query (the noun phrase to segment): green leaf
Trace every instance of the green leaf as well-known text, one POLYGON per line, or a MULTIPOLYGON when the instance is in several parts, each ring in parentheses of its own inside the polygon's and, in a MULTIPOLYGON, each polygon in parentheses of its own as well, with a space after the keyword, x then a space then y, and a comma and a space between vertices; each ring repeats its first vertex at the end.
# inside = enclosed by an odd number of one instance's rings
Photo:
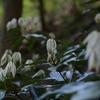
POLYGON ((4 97, 6 93, 6 91, 4 90, 0 90, 0 100, 2 100, 4 97))

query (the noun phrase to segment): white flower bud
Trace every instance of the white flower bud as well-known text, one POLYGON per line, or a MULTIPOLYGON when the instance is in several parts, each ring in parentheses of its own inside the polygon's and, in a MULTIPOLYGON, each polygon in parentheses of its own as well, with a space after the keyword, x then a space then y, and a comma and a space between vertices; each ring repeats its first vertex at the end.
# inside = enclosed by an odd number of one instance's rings
POLYGON ((14 63, 12 62, 8 62, 8 63, 5 69, 5 75, 8 76, 11 74, 12 74, 13 78, 15 77, 16 73, 16 67, 14 63))
POLYGON ((97 14, 96 14, 95 18, 95 22, 98 23, 100 23, 100 13, 99 13, 97 14))
POLYGON ((6 26, 7 30, 9 30, 13 28, 16 28, 17 26, 17 21, 14 17, 12 20, 8 22, 6 26))
POLYGON ((32 28, 33 32, 41 31, 42 27, 41 24, 40 19, 41 18, 38 17, 34 18, 34 19, 32 23, 32 28))
POLYGON ((32 57, 33 61, 39 59, 39 54, 33 54, 32 57))
POLYGON ((8 22, 6 26, 7 30, 7 31, 11 29, 12 27, 12 23, 10 22, 8 22))
POLYGON ((20 65, 22 62, 22 60, 21 53, 19 52, 14 52, 12 56, 12 59, 15 64, 19 62, 20 65))
POLYGON ((38 77, 42 75, 45 76, 45 74, 44 70, 40 70, 31 77, 33 78, 38 77))
POLYGON ((24 20, 21 16, 18 20, 18 25, 22 27, 23 25, 24 20))
POLYGON ((8 48, 5 52, 10 55, 12 55, 12 51, 9 49, 8 48))
POLYGON ((32 17, 26 17, 25 20, 27 24, 30 24, 32 21, 32 17))
POLYGON ((57 48, 56 50, 57 46, 56 41, 53 39, 49 39, 47 42, 46 46, 48 55, 47 61, 51 61, 51 62, 56 60, 57 48))
POLYGON ((10 50, 6 50, 1 59, 0 64, 2 66, 8 62, 12 60, 11 53, 12 55, 12 51, 10 50))
POLYGON ((16 28, 17 26, 17 20, 18 19, 14 18, 11 20, 12 26, 12 28, 16 28))

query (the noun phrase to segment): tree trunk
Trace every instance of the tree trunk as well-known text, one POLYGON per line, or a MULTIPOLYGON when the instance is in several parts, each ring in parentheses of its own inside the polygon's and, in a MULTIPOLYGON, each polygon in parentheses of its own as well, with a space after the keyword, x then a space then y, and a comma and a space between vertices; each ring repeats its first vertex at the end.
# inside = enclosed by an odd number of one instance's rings
POLYGON ((39 11, 41 23, 42 27, 42 31, 46 32, 44 31, 46 31, 45 18, 45 9, 44 0, 39 0, 39 11))
POLYGON ((3 24, 3 26, 0 38, 0 51, 1 49, 0 54, 0 58, 1 56, 1 55, 4 51, 6 49, 10 49, 12 44, 9 42, 13 41, 8 38, 14 38, 11 36, 14 36, 14 32, 13 34, 8 32, 7 33, 6 26, 7 22, 11 20, 13 18, 19 19, 17 18, 21 17, 22 13, 22 4, 23 0, 5 0, 3 1, 4 3, 4 11, 3 22, 2 26, 3 24))

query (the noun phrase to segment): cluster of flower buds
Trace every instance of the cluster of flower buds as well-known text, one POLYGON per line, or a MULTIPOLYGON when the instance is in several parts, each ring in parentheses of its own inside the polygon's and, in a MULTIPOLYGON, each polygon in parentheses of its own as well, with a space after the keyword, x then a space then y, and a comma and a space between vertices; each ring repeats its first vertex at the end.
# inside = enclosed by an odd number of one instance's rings
POLYGON ((39 18, 37 17, 33 19, 32 17, 28 17, 24 18, 21 17, 20 19, 19 17, 18 24, 21 28, 22 32, 23 33, 32 31, 30 32, 33 32, 40 31, 41 29, 41 24, 39 18))
POLYGON ((55 40, 53 39, 48 39, 48 40, 46 45, 47 51, 48 56, 47 61, 50 62, 54 63, 56 60, 57 48, 57 44, 55 40))
POLYGON ((41 31, 41 25, 39 17, 37 17, 33 19, 32 17, 28 17, 24 18, 20 17, 18 20, 18 23, 17 20, 17 19, 13 18, 12 20, 8 22, 6 27, 8 31, 9 30, 17 27, 17 24, 21 27, 21 30, 23 34, 29 32, 34 32, 41 31))
POLYGON ((5 69, 2 69, 1 67, 0 72, 0 81, 4 81, 4 80, 12 75, 13 79, 15 77, 16 73, 16 66, 19 62, 20 65, 22 61, 22 58, 20 52, 14 52, 13 55, 11 50, 6 50, 2 57, 0 61, 0 66, 6 66, 5 69))

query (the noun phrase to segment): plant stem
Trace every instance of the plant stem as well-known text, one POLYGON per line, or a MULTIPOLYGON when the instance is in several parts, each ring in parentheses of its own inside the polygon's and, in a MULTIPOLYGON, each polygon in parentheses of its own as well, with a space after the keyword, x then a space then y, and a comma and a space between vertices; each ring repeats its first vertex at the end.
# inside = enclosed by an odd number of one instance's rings
MULTIPOLYGON (((58 68, 57 70, 66 83, 68 83, 64 76, 62 74, 58 68)), ((53 66, 54 64, 56 66, 55 62, 52 57, 53 66)))
POLYGON ((57 70, 62 77, 66 83, 68 83, 65 78, 59 70, 58 68, 57 70))

